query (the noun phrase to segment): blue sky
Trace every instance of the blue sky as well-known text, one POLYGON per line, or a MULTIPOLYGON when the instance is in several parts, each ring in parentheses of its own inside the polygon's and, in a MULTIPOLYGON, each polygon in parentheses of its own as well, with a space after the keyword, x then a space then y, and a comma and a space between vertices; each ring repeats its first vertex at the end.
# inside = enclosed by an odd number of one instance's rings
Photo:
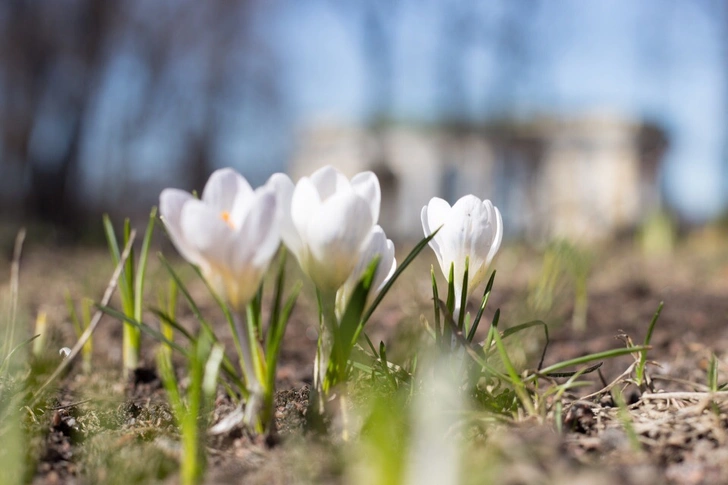
MULTIPOLYGON (((469 118, 484 120, 503 112, 525 116, 538 113, 570 114, 604 110, 656 121, 669 130, 671 144, 661 176, 667 200, 689 219, 701 220, 715 216, 726 204, 724 176, 726 117, 726 57, 725 12, 719 3, 706 1, 616 0, 555 0, 542 3, 525 30, 527 34, 523 40, 535 61, 527 76, 503 83, 502 55, 489 41, 473 42, 461 53, 469 118)), ((279 54, 285 69, 286 86, 296 125, 322 118, 347 122, 364 120, 367 112, 367 67, 361 46, 361 33, 356 16, 328 1, 291 2, 276 11, 273 22, 279 54)), ((451 8, 451 1, 403 1, 394 22, 394 67, 392 116, 406 119, 434 121, 438 120, 438 49, 442 33, 443 9, 451 8)), ((479 9, 484 40, 499 21, 504 0, 487 2, 479 9)))
MULTIPOLYGON (((234 36, 252 35, 264 48, 253 51, 235 47, 225 55, 225 79, 214 109, 217 119, 210 133, 214 138, 212 165, 237 167, 257 185, 273 172, 283 170, 295 143, 296 128, 317 120, 364 124, 372 113, 372 90, 379 78, 365 47, 361 5, 374 1, 384 6, 388 45, 381 55, 391 60, 391 94, 385 115, 398 119, 436 123, 444 114, 481 122, 501 116, 568 115, 605 111, 656 122, 669 133, 670 145, 660 178, 666 201, 688 219, 701 222, 717 215, 726 208, 726 149, 728 38, 728 6, 720 0, 491 0, 479 2, 460 0, 279 0, 256 4, 254 23, 244 28, 242 19, 225 18, 235 26, 234 36), (468 34, 455 50, 443 51, 443 47, 462 37, 452 36, 451 13, 460 7, 465 16, 468 34), (255 91, 275 83, 275 107, 255 91), (510 5, 528 3, 527 16, 508 16, 510 5), (262 76, 251 89, 250 76, 262 76)), ((131 28, 118 34, 95 97, 83 151, 82 188, 98 199, 120 189, 113 176, 120 166, 128 182, 180 186, 186 180, 177 161, 184 160, 195 133, 208 122, 203 114, 210 99, 200 95, 211 56, 206 47, 214 43, 214 33, 183 28, 180 47, 172 40, 173 54, 157 82, 144 55, 147 48, 131 28)), ((149 21, 148 3, 140 2, 135 13, 141 21, 149 21)), ((151 198, 157 187, 147 189, 151 198)))

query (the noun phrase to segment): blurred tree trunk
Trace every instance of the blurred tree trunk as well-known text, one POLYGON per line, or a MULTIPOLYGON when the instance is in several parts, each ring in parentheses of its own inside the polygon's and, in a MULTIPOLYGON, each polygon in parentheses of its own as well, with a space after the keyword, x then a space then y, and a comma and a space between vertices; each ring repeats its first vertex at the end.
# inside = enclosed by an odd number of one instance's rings
POLYGON ((23 166, 25 196, 22 203, 24 215, 77 233, 81 222, 77 203, 74 179, 80 152, 84 118, 94 92, 94 82, 98 68, 102 63, 102 54, 113 3, 88 0, 77 2, 74 8, 51 1, 19 1, 8 4, 4 38, 6 112, 2 135, 6 144, 4 148, 14 162, 23 166))

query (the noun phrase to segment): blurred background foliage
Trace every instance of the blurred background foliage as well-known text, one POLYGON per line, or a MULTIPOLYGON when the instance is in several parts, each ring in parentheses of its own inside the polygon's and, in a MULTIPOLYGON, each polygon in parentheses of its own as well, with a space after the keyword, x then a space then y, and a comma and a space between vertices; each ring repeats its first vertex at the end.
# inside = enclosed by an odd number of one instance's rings
MULTIPOLYGON (((342 160, 342 170, 375 169, 383 182, 385 212, 394 203, 399 215, 382 221, 389 233, 412 218, 416 227, 420 199, 440 195, 452 201, 464 192, 494 199, 508 217, 513 235, 570 236, 584 232, 584 223, 544 231, 538 224, 544 206, 564 220, 588 205, 583 221, 604 224, 609 234, 645 221, 668 221, 653 214, 669 213, 683 222, 700 223, 719 217, 725 207, 728 4, 720 0, 591 0, 495 0, 481 3, 461 0, 272 0, 175 0, 9 0, 0 3, 0 215, 7 221, 35 220, 50 226, 58 238, 74 240, 86 233, 102 212, 144 217, 163 187, 201 188, 210 172, 219 166, 233 166, 258 185, 272 172, 284 170, 300 175, 319 162, 342 160), (638 168, 603 169, 613 159, 634 160, 638 168), (583 187, 581 196, 566 200, 570 187, 583 187), (430 179, 416 179, 418 172, 432 173, 430 179), (596 189, 609 182, 606 196, 596 189), (615 217, 594 218, 613 210, 615 217)), ((408 228, 400 236, 414 235, 408 228)))

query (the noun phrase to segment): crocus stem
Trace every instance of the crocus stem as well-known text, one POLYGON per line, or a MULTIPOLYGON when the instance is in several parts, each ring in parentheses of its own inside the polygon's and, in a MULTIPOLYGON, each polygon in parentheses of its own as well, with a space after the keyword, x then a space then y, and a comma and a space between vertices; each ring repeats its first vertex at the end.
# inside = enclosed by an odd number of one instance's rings
POLYGON ((264 432, 268 423, 263 421, 261 418, 270 413, 262 412, 261 407, 270 400, 265 399, 265 391, 256 374, 255 363, 255 347, 258 343, 252 338, 252 333, 250 328, 247 327, 251 324, 239 313, 234 311, 232 313, 236 331, 240 344, 242 360, 241 365, 243 375, 249 395, 246 405, 244 422, 248 425, 253 427, 257 432, 264 432))
MULTIPOLYGON (((318 293, 320 308, 319 333, 318 339, 317 352, 314 367, 314 382, 316 390, 324 398, 331 387, 335 384, 327 380, 327 371, 334 343, 334 333, 338 324, 335 311, 336 292, 329 292, 319 291, 318 293)), ((322 407, 324 400, 321 400, 322 407)))

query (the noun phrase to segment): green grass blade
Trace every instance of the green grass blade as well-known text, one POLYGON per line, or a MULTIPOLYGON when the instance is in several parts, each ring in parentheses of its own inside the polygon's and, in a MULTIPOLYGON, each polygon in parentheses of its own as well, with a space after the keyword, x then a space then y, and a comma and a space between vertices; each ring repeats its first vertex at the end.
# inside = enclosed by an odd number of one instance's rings
POLYGON ((482 317, 484 310, 486 307, 490 297, 494 283, 496 273, 495 269, 491 274, 491 275, 485 289, 478 312, 468 333, 467 341, 472 342, 482 317))
MULTIPOLYGON (((129 261, 133 260, 133 253, 131 253, 125 262, 124 270, 120 274, 118 287, 123 309, 129 315, 133 315, 134 308, 133 297, 130 291, 130 287, 127 281, 128 277, 127 272, 129 261)), ((121 257, 121 253, 113 224, 108 214, 104 214, 102 219, 108 246, 114 265, 118 265, 121 257)))
POLYGON ((269 332, 269 340, 266 351, 266 360, 268 368, 269 378, 273 379, 273 385, 275 378, 275 369, 277 365, 280 349, 284 333, 300 292, 303 286, 299 281, 294 287, 283 308, 278 317, 278 323, 275 327, 275 333, 269 332))
POLYGON ((172 317, 166 313, 156 308, 152 308, 151 312, 164 323, 170 326, 176 330, 180 333, 189 341, 194 342, 195 338, 189 331, 172 317))
MULTIPOLYGON (((124 283, 126 283, 127 291, 127 295, 131 298, 133 298, 134 284, 134 275, 135 271, 134 266, 134 250, 132 246, 129 258, 126 260, 124 274, 125 274, 124 283)), ((124 240, 123 239, 125 246, 128 242, 132 231, 130 218, 125 218, 123 230, 124 240)), ((132 303, 132 312, 133 310, 133 301, 132 303)))
MULTIPOLYGON (((644 346, 649 347, 654 329, 658 320, 664 305, 664 302, 660 302, 656 311, 650 323, 647 333, 645 337, 644 346)), ((640 353, 639 361, 635 370, 637 381, 639 386, 643 386, 644 371, 646 364, 647 354, 647 350, 645 350, 640 353)))
POLYGON ((143 292, 147 266, 148 256, 152 237, 157 213, 157 207, 153 207, 150 212, 149 219, 142 244, 138 265, 137 264, 136 279, 134 285, 134 293, 135 297, 134 306, 134 318, 140 322, 142 315, 142 310, 143 292))
POLYGON ((542 375, 546 375, 560 370, 569 367, 591 362, 597 360, 601 360, 630 354, 650 349, 650 347, 644 346, 633 346, 631 347, 616 349, 595 353, 564 361, 557 363, 542 369, 536 374, 529 376, 528 380, 533 380, 542 375))
POLYGON ((266 354, 270 353, 268 350, 271 345, 272 339, 278 337, 277 327, 280 322, 280 308, 283 295, 285 279, 285 267, 287 252, 283 246, 280 251, 280 255, 278 259, 278 269, 274 288, 274 292, 268 326, 265 339, 266 354))
POLYGON ((351 296, 340 322, 339 331, 340 338, 347 359, 352 347, 355 345, 366 321, 362 316, 365 311, 366 302, 372 285, 375 273, 379 263, 379 258, 377 255, 370 263, 365 271, 351 296))
POLYGON ((442 334, 442 328, 440 318, 439 297, 439 293, 435 275, 434 267, 435 266, 431 265, 431 277, 433 298, 434 314, 434 318, 435 328, 434 330, 436 345, 440 343, 442 334))
MULTIPOLYGON (((451 314, 447 313, 446 305, 442 300, 438 300, 444 317, 445 327, 449 327, 449 333, 465 350, 468 355, 480 366, 489 373, 495 377, 506 382, 510 382, 510 378, 490 365, 481 351, 473 347, 457 329, 456 324, 451 314)), ((497 326, 498 321, 494 318, 493 326, 497 326)), ((451 348, 449 343, 447 348, 451 348)))
MULTIPOLYGON (((530 417, 536 415, 536 410, 530 397, 527 392, 523 381, 518 374, 510 359, 500 336, 499 332, 494 332, 494 341, 500 356, 509 376, 515 392, 530 417)), ((496 315, 499 315, 499 310, 496 310, 496 315)))
POLYGON ((110 307, 97 305, 96 308, 110 316, 141 330, 142 332, 146 333, 156 340, 165 344, 177 351, 188 357, 189 353, 185 348, 174 342, 166 338, 161 332, 142 322, 137 321, 132 317, 128 316, 124 313, 110 307))
MULTIPOLYGON (((176 285, 179 292, 181 292, 193 315, 204 329, 211 334, 215 335, 213 330, 208 321, 203 316, 199 308, 186 287, 177 273, 172 267, 168 260, 159 252, 159 258, 161 262, 170 275, 176 285)), ((196 272, 203 280, 207 284, 204 278, 196 267, 192 266, 196 272)))
POLYGON ((711 392, 717 392, 719 387, 718 380, 718 372, 717 359, 715 353, 711 353, 711 357, 707 373, 708 386, 711 392))
POLYGON ((374 356, 377 358, 379 357, 378 353, 373 345, 372 341, 371 340, 366 333, 363 333, 365 339, 374 356))
POLYGON ((456 298, 460 297, 460 309, 458 317, 458 329, 461 331, 466 332, 466 329, 464 329, 464 318, 467 304, 468 286, 469 260, 469 256, 466 256, 461 293, 461 295, 455 295, 456 298))
POLYGON ((3 374, 13 355, 20 349, 28 345, 41 336, 37 334, 21 342, 11 349, 0 365, 0 369, 3 371, 0 371, 0 375, 3 374))
MULTIPOLYGON (((142 332, 146 333, 156 340, 165 344, 189 358, 191 354, 188 350, 171 340, 167 338, 161 332, 142 322, 138 322, 132 318, 126 316, 124 313, 107 306, 97 306, 98 309, 112 317, 139 328, 142 332)), ((224 360, 222 367, 227 376, 240 391, 244 398, 248 398, 247 389, 238 376, 237 373, 229 362, 224 360)), ((193 338, 192 342, 196 344, 196 339, 193 338)))
POLYGON ((540 320, 535 320, 529 322, 523 323, 507 329, 503 332, 502 339, 504 340, 510 336, 518 333, 519 332, 535 326, 542 326, 545 336, 545 342, 539 363, 538 368, 539 370, 542 367, 550 340, 549 337, 548 327, 546 323, 540 320))
POLYGON ((158 253, 158 256, 162 264, 168 272, 182 294, 190 309, 197 320, 201 323, 205 320, 199 308, 179 276, 172 266, 162 253, 158 253))
POLYGON ((459 330, 453 316, 454 312, 455 293, 454 284, 454 264, 451 264, 449 269, 447 298, 443 312, 444 313, 444 317, 448 323, 452 320, 455 325, 445 325, 443 329, 443 336, 444 346, 450 346, 452 342, 452 335, 454 331, 459 331, 459 330))

